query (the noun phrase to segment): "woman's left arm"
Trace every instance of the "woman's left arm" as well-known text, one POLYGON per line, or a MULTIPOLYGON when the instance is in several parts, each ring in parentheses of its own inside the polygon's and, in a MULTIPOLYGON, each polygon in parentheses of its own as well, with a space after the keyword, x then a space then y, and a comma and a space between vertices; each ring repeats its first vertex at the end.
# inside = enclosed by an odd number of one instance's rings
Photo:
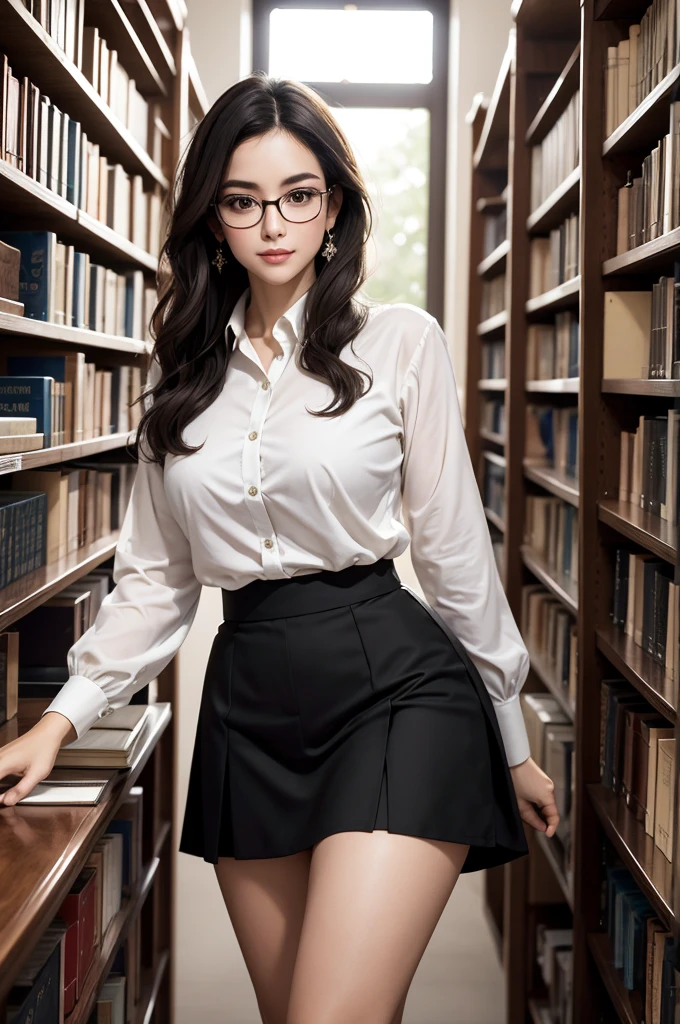
POLYGON ((457 636, 477 668, 492 699, 524 821, 552 836, 559 820, 553 797, 554 783, 532 759, 519 696, 529 671, 529 656, 509 606, 496 565, 483 506, 465 438, 450 350, 444 332, 436 319, 430 319, 407 370, 399 396, 404 426, 404 454, 402 468, 402 502, 405 522, 411 536, 411 561, 426 599, 457 636), (534 810, 534 802, 541 810, 548 826, 534 810))

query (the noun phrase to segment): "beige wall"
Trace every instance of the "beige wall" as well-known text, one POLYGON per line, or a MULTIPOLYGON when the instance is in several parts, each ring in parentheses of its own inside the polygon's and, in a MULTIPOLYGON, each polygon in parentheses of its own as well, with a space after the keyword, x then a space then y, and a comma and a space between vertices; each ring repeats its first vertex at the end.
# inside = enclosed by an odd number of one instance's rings
MULTIPOLYGON (((470 174, 470 130, 464 118, 477 91, 491 92, 510 28, 509 0, 452 0, 450 49, 452 69, 449 98, 448 177, 446 279, 453 284, 447 289, 444 326, 451 344, 460 389, 464 381, 470 174)), ((175 1024, 193 1024, 197 1020, 215 1020, 215 1011, 228 997, 229 1019, 236 1024, 254 1024, 258 1019, 255 1002, 248 985, 237 984, 246 974, 211 865, 198 858, 180 854, 176 856, 175 921, 175 1024)), ((250 0, 235 0, 215 5, 206 0, 188 0, 191 46, 209 102, 213 103, 224 90, 251 70, 250 31, 250 0)), ((212 640, 222 617, 219 590, 204 588, 194 625, 179 654, 180 693, 175 717, 178 757, 176 808, 181 827, 202 684, 212 640)), ((407 551, 395 563, 402 580, 421 594, 407 551)))

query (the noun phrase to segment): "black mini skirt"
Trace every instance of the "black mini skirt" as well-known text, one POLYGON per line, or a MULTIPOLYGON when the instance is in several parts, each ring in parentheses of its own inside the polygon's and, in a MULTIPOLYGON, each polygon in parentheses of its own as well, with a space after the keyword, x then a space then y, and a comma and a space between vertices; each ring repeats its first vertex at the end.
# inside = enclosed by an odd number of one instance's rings
POLYGON ((278 580, 255 580, 235 591, 222 590, 224 618, 213 641, 204 680, 179 850, 215 864, 220 856, 242 859, 281 857, 305 850, 332 833, 378 830, 471 845, 462 872, 491 868, 528 854, 527 841, 495 712, 487 688, 463 647, 437 613, 399 579, 392 558, 278 580))

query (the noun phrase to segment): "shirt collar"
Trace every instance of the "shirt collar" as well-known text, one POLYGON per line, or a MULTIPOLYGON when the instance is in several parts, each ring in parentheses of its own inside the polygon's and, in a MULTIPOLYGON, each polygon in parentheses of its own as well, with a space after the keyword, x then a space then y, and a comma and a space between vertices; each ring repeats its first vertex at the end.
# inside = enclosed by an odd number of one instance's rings
MULTIPOLYGON (((301 343, 305 309, 310 289, 308 288, 282 315, 274 326, 274 333, 280 343, 285 344, 285 340, 277 330, 281 325, 286 320, 292 330, 295 343, 301 343)), ((234 332, 235 339, 234 344, 235 348, 243 349, 247 336, 245 330, 245 311, 251 290, 249 285, 237 300, 225 330, 225 338, 230 327, 234 332)))

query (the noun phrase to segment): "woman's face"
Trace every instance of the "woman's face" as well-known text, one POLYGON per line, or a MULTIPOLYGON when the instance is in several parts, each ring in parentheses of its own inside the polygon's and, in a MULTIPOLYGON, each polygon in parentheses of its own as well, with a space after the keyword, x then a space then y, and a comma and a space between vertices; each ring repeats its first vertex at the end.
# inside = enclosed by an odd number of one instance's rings
MULTIPOLYGON (((273 200, 293 191, 290 203, 302 205, 310 201, 301 190, 315 188, 322 192, 329 187, 318 160, 309 149, 285 131, 274 130, 259 137, 247 140, 236 147, 224 173, 216 201, 227 218, 243 216, 242 211, 253 208, 252 200, 273 200), (232 201, 227 208, 223 202, 231 196, 232 201)), ((320 213, 315 218, 302 223, 286 221, 275 205, 267 205, 260 223, 249 227, 229 227, 217 216, 209 216, 208 222, 217 239, 226 240, 233 255, 249 273, 271 284, 284 284, 303 274, 313 261, 323 244, 325 231, 333 228, 342 200, 342 188, 337 184, 330 197, 323 194, 320 213), (270 262, 260 254, 272 249, 288 250, 291 254, 279 262, 270 262)))

